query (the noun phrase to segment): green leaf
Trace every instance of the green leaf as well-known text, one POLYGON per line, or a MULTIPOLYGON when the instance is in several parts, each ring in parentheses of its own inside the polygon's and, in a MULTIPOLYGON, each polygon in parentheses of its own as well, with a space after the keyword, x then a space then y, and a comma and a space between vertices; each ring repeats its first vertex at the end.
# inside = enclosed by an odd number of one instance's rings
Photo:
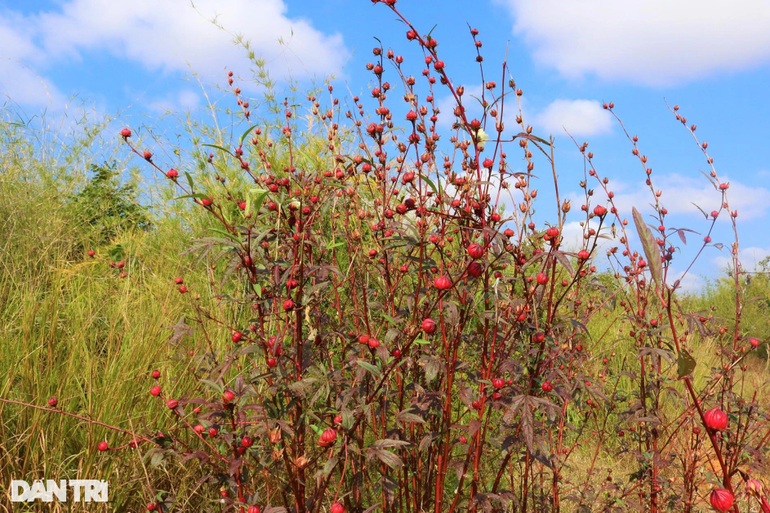
POLYGON ((253 212, 258 212, 261 208, 262 204, 267 196, 268 192, 267 190, 256 188, 251 188, 249 192, 247 199, 246 213, 253 212))
POLYGON ((662 272, 661 259, 657 244, 651 230, 644 221, 640 212, 635 207, 631 207, 634 220, 643 248, 647 263, 653 279, 658 286, 662 286, 662 272))
POLYGON ((369 363, 362 360, 356 360, 356 363, 361 367, 377 377, 378 377, 383 373, 379 367, 369 363))
POLYGON ((207 143, 203 143, 202 146, 214 148, 233 156, 232 152, 229 150, 221 146, 213 144, 207 143))
POLYGON ((259 125, 256 124, 251 126, 240 136, 239 141, 239 147, 242 146, 243 142, 248 134, 253 130, 259 126, 259 125))
POLYGON ((410 442, 401 440, 393 439, 381 439, 374 442, 371 447, 379 449, 384 449, 388 448, 401 447, 410 445, 410 442))
POLYGON ((336 456, 334 456, 326 461, 321 471, 320 470, 321 475, 325 476, 329 476, 332 472, 336 466, 339 460, 336 456))
POLYGON ((191 191, 194 190, 194 182, 192 176, 188 173, 190 172, 184 172, 186 178, 190 189, 191 191))
POLYGON ((427 176, 423 175, 421 179, 428 184, 428 185, 433 191, 437 196, 440 195, 440 191, 436 186, 427 176))
POLYGON ((224 389, 223 385, 210 380, 204 379, 200 379, 199 381, 219 393, 223 393, 224 389))
POLYGON ((678 377, 682 378, 692 373, 695 368, 697 363, 696 361, 687 350, 681 349, 678 355, 677 361, 678 373, 678 377))
POLYGON ((424 424, 426 421, 420 416, 412 412, 414 411, 410 408, 398 413, 396 417, 396 421, 402 424, 408 424, 413 423, 424 424))
POLYGON ((207 197, 207 196, 201 193, 196 193, 192 194, 188 194, 180 196, 175 197, 174 200, 191 199, 198 199, 207 197))
POLYGON ((228 232, 223 230, 211 227, 210 230, 214 232, 224 236, 230 239, 239 244, 241 243, 240 239, 231 233, 228 232))
POLYGON ((400 457, 393 453, 385 450, 376 449, 371 451, 368 453, 375 456, 383 463, 392 469, 396 470, 403 466, 403 462, 400 457))
POLYGON ((397 324, 396 320, 392 317, 388 315, 383 313, 382 315, 385 320, 389 322, 388 323, 392 325, 397 324))

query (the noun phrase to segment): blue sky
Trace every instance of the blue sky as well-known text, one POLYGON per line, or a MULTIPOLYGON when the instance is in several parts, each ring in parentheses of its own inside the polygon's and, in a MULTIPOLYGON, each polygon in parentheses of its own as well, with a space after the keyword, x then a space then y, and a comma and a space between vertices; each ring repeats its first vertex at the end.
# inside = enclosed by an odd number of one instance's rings
MULTIPOLYGON (((487 72, 499 77, 500 62, 507 56, 510 72, 524 92, 523 114, 539 136, 556 136, 557 162, 563 190, 575 195, 584 166, 565 129, 579 141, 589 141, 599 172, 610 178, 620 206, 649 210, 641 170, 621 129, 600 106, 612 100, 628 131, 635 134, 654 171, 655 186, 664 191, 662 201, 672 214, 669 226, 705 231, 709 226, 692 202, 708 212, 719 206, 720 196, 700 173, 709 169, 696 145, 666 106, 678 104, 689 123, 698 123, 697 135, 707 142, 721 181, 730 183, 729 202, 737 210, 744 269, 754 271, 756 262, 770 254, 770 167, 764 151, 770 132, 770 4, 762 0, 742 0, 726 5, 713 0, 537 0, 399 0, 398 7, 424 33, 432 29, 453 81, 476 88, 480 81, 467 25, 479 28, 487 72)), ((116 2, 104 0, 0 0, 0 96, 5 104, 29 115, 44 111, 52 115, 85 106, 94 114, 115 117, 116 126, 151 126, 165 112, 197 111, 205 106, 204 90, 213 101, 225 101, 225 70, 248 77, 250 66, 243 49, 232 43, 241 34, 265 60, 274 79, 291 78, 308 87, 333 74, 337 86, 364 96, 373 85, 365 67, 377 38, 398 52, 413 56, 416 49, 404 38, 405 28, 388 9, 365 0, 179 0, 116 2)), ((729 254, 708 247, 685 286, 698 289, 705 277, 718 277, 729 254)), ((703 237, 691 236, 675 260, 674 270, 682 272, 703 237)), ((721 219, 713 236, 714 242, 732 243, 729 223, 721 219)), ((413 59, 415 75, 423 67, 413 59)))

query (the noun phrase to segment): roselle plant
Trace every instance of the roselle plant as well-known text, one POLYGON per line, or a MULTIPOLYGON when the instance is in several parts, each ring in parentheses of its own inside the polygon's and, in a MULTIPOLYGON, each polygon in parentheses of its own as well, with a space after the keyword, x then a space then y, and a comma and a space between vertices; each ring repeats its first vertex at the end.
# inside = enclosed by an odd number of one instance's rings
MULTIPOLYGON (((148 511, 326 512, 583 511, 752 511, 766 506, 768 407, 745 384, 746 362, 764 342, 742 330, 743 282, 735 271, 733 319, 719 319, 680 298, 670 266, 694 230, 669 226, 665 192, 655 190, 653 169, 636 136, 626 135, 653 204, 652 216, 616 204, 610 180, 597 169, 587 143, 575 144, 585 161, 585 176, 576 184, 584 198, 563 198, 552 144, 527 123, 519 104, 523 95, 504 62, 491 80, 478 30, 469 29, 480 84, 455 84, 450 75, 454 63, 442 57, 439 37, 408 21, 394 0, 376 1, 403 21, 407 43, 423 53, 419 63, 381 45, 372 49, 370 98, 339 98, 333 86, 309 94, 305 102, 247 99, 233 71, 226 76, 244 123, 228 145, 217 139, 196 149, 200 170, 164 162, 159 148, 145 148, 128 126, 119 135, 129 148, 204 216, 206 234, 186 251, 198 257, 208 279, 206 286, 177 273, 167 279, 175 298, 189 305, 185 319, 172 319, 171 344, 185 373, 198 381, 194 388, 179 387, 164 368, 148 370, 145 401, 162 413, 153 425, 114 427, 126 443, 97 441, 103 459, 133 450, 144 477, 142 503, 148 511), (175 464, 197 469, 196 500, 178 495, 174 475, 160 471, 175 464), (572 220, 584 228, 580 246, 568 246, 563 233, 572 220), (280 115, 275 123, 250 105, 266 104, 280 115), (541 187, 552 187, 553 204, 542 208, 541 187), (452 110, 439 110, 437 97, 451 96, 452 110), (698 345, 714 344, 711 358, 698 345)), ((709 246, 716 221, 727 216, 734 230, 733 269, 739 270, 737 212, 729 207, 729 184, 721 181, 705 144, 695 139, 711 170, 706 177, 714 187, 714 205, 705 206, 701 253, 709 246)), ((56 400, 35 408, 74 417, 56 400)), ((696 130, 674 106, 674 116, 694 137, 696 130)), ((110 426, 79 416, 103 429, 110 426)))

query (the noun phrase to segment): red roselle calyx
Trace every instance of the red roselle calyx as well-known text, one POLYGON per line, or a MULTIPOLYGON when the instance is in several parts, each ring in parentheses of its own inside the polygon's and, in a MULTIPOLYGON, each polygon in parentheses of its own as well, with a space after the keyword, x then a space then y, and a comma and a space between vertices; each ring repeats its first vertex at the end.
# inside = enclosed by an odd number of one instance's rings
POLYGON ((734 500, 734 496, 729 490, 721 488, 716 488, 711 492, 710 499, 710 503, 715 510, 722 512, 727 512, 732 508, 734 500))
POLYGON ((704 412, 704 419, 706 427, 714 431, 722 431, 726 429, 728 422, 728 415, 719 408, 713 408, 704 412))
POLYGON ((467 247, 467 251, 470 257, 474 259, 478 259, 483 257, 485 250, 480 244, 472 243, 467 247))
POLYGON ((467 273, 471 276, 476 278, 481 276, 484 272, 484 268, 479 262, 473 261, 468 264, 467 269, 467 273))
POLYGON ((444 275, 442 275, 437 277, 434 281, 434 285, 437 289, 442 290, 447 290, 451 288, 452 284, 451 279, 444 275))
POLYGON ((325 448, 330 447, 336 442, 337 436, 337 432, 332 428, 327 428, 321 435, 319 438, 318 445, 325 448))

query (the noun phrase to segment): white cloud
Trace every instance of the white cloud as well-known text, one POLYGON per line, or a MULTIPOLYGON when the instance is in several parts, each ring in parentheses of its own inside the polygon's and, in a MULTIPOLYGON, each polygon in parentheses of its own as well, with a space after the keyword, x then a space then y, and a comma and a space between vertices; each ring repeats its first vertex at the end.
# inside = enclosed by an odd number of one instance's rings
POLYGON ((3 48, 3 55, 0 59, 0 92, 1 96, 19 104, 41 107, 53 102, 64 104, 63 96, 51 82, 33 68, 41 62, 40 54, 32 40, 29 33, 25 31, 26 25, 22 17, 5 11, 0 18, 0 48, 3 48))
POLYGON ((546 107, 543 111, 535 116, 536 126, 543 129, 547 132, 556 136, 563 135, 565 131, 575 137, 589 137, 608 133, 612 131, 613 123, 611 115, 596 101, 581 99, 573 100, 557 99, 546 107))
MULTIPOLYGON (((563 245, 563 249, 567 251, 574 252, 578 251, 586 246, 586 241, 585 236, 587 231, 585 228, 585 221, 571 221, 564 224, 562 228, 563 245)), ((596 242, 596 248, 593 254, 597 259, 603 259, 609 249, 615 246, 619 246, 618 240, 612 236, 608 227, 604 226, 599 234, 598 238, 591 236, 588 242, 589 250, 596 242)), ((597 230, 599 226, 595 219, 589 222, 589 229, 597 230)))
MULTIPOLYGON (((738 256, 741 266, 744 271, 752 272, 759 269, 759 262, 770 256, 770 247, 766 248, 758 247, 746 247, 739 250, 738 256)), ((714 258, 714 263, 724 270, 732 269, 732 257, 731 259, 729 248, 725 248, 720 256, 714 258)))
MULTIPOLYGON (((719 209, 722 196, 703 176, 689 177, 674 173, 653 174, 653 184, 656 190, 662 190, 661 203, 672 215, 682 214, 693 215, 703 220, 703 215, 697 207, 708 213, 719 209)), ((723 178, 729 183, 728 198, 731 210, 738 210, 739 220, 759 219, 767 216, 770 209, 770 189, 723 178)), ((630 215, 631 207, 636 207, 641 211, 648 210, 648 206, 654 202, 651 191, 642 182, 636 184, 620 181, 611 180, 609 186, 615 195, 615 203, 624 215, 630 215)), ((727 213, 723 212, 721 219, 728 219, 727 213)), ((596 192, 600 199, 602 193, 596 192)))
POLYGON ((149 103, 148 107, 152 110, 156 112, 162 113, 179 110, 184 111, 191 111, 196 109, 200 104, 200 95, 193 91, 188 89, 184 89, 175 94, 165 96, 149 103))
POLYGON ((283 0, 202 0, 194 2, 194 9, 187 0, 138 0, 131 2, 105 2, 101 0, 72 0, 60 11, 40 14, 40 27, 46 52, 55 56, 78 55, 81 50, 106 47, 111 53, 134 60, 149 68, 167 71, 184 71, 190 68, 204 74, 223 73, 224 69, 244 67, 244 51, 232 44, 234 37, 241 36, 250 42, 258 57, 263 57, 270 68, 280 77, 289 74, 294 78, 319 77, 339 71, 349 55, 339 34, 328 36, 318 31, 306 20, 288 18, 283 0), (225 29, 218 28, 211 20, 225 29))
POLYGON ((707 279, 691 270, 686 275, 682 275, 683 271, 674 266, 670 266, 668 271, 667 278, 668 285, 673 286, 678 280, 679 282, 676 290, 680 293, 689 294, 697 294, 701 293, 708 283, 707 279))
MULTIPOLYGON (((323 34, 307 20, 289 17, 284 0, 203 0, 192 2, 185 0, 137 0, 130 2, 105 2, 101 0, 69 0, 61 3, 58 9, 32 14, 4 10, 0 19, 0 47, 4 48, 0 62, 0 94, 20 104, 39 106, 64 105, 63 95, 46 75, 47 67, 84 61, 88 53, 99 53, 134 62, 147 69, 164 73, 194 71, 206 82, 224 82, 225 69, 245 74, 253 67, 243 48, 233 43, 237 37, 249 42, 257 58, 263 58, 273 78, 318 79, 340 72, 350 55, 340 34, 323 34)), ((192 98, 188 95, 174 100, 189 105, 192 98)))
POLYGON ((770 3, 763 0, 744 0, 731 4, 716 0, 634 0, 630 1, 602 0, 566 2, 562 0, 496 0, 508 8, 515 20, 514 32, 522 37, 533 48, 535 59, 569 77, 592 75, 605 79, 652 85, 665 85, 684 82, 720 71, 748 69, 770 61, 770 3))

